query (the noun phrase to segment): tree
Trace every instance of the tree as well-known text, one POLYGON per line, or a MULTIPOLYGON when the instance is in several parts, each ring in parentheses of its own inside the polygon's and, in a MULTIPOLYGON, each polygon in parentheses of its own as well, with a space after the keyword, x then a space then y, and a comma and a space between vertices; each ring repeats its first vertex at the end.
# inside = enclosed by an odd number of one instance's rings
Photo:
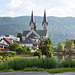
POLYGON ((49 37, 44 40, 44 45, 48 44, 52 44, 50 38, 49 37))
POLYGON ((43 48, 42 53, 48 57, 52 57, 53 55, 53 47, 50 43, 50 45, 43 45, 43 48))
POLYGON ((50 38, 49 37, 44 40, 43 50, 42 48, 42 53, 48 57, 52 57, 53 55, 53 48, 50 38))
POLYGON ((19 48, 21 48, 21 45, 16 43, 16 42, 12 44, 10 44, 8 48, 12 51, 15 51, 19 48))
POLYGON ((70 41, 72 40, 66 40, 65 44, 65 48, 68 50, 71 50, 73 47, 73 42, 70 41))
POLYGON ((15 51, 19 54, 25 53, 24 52, 22 48, 21 48, 19 48, 15 51))
POLYGON ((42 50, 43 48, 43 42, 41 40, 39 48, 40 49, 42 50))
POLYGON ((27 53, 27 47, 26 46, 22 46, 23 52, 26 53, 27 53))
POLYGON ((65 47, 68 51, 69 49, 69 68, 70 66, 70 51, 73 47, 73 42, 70 41, 72 40, 66 40, 65 45, 65 47))
POLYGON ((57 51, 63 50, 63 44, 61 43, 59 43, 57 49, 57 51))
POLYGON ((38 49, 34 52, 34 56, 38 56, 40 58, 42 54, 42 53, 40 49, 38 49))
POLYGON ((20 38, 20 41, 22 41, 22 33, 18 33, 17 36, 18 37, 20 38))
POLYGON ((74 45, 74 49, 75 47, 75 40, 73 41, 74 45))

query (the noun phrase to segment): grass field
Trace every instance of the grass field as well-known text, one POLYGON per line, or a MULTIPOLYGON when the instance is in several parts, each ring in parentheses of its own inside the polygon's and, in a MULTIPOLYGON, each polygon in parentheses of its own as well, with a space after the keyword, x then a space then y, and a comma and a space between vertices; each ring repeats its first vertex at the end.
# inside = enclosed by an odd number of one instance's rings
POLYGON ((75 72, 75 68, 60 68, 50 69, 46 69, 34 67, 30 68, 26 68, 23 70, 15 70, 11 69, 7 70, 0 70, 0 72, 9 72, 20 71, 24 71, 22 72, 29 71, 45 71, 51 73, 57 73, 70 72, 75 72))

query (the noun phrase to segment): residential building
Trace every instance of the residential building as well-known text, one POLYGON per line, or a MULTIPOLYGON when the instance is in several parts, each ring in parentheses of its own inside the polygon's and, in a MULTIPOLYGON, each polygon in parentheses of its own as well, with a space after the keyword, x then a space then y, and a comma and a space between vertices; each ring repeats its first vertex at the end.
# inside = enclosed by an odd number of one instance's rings
POLYGON ((15 41, 20 41, 20 38, 16 37, 12 35, 0 35, 0 40, 4 38, 13 39, 15 41))

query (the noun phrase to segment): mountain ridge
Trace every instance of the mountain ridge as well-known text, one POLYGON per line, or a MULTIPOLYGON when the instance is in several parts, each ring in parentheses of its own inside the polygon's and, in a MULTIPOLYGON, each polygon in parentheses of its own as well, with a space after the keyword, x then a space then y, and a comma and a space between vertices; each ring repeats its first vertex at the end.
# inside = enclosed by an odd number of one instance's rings
MULTIPOLYGON (((47 18, 48 24, 48 28, 49 36, 51 40, 53 45, 57 45, 59 42, 63 42, 67 39, 75 39, 75 17, 62 17, 48 16, 47 18)), ((11 34, 16 36, 17 34, 17 33, 21 32, 21 33, 25 30, 29 30, 30 16, 20 16, 16 17, 0 17, 0 35, 1 35, 5 34, 3 35, 10 34, 11 34)), ((36 22, 36 26, 37 30, 42 29, 42 27, 43 17, 41 16, 34 16, 34 18, 36 22)))

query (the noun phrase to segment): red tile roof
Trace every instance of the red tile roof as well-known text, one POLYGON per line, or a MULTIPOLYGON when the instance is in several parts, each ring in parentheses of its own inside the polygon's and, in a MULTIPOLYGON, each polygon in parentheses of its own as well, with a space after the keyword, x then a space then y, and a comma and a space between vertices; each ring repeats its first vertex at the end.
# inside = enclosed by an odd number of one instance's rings
POLYGON ((11 51, 8 49, 0 49, 0 51, 11 51))
POLYGON ((11 40, 7 38, 3 38, 3 40, 9 44, 12 44, 12 41, 11 40))

